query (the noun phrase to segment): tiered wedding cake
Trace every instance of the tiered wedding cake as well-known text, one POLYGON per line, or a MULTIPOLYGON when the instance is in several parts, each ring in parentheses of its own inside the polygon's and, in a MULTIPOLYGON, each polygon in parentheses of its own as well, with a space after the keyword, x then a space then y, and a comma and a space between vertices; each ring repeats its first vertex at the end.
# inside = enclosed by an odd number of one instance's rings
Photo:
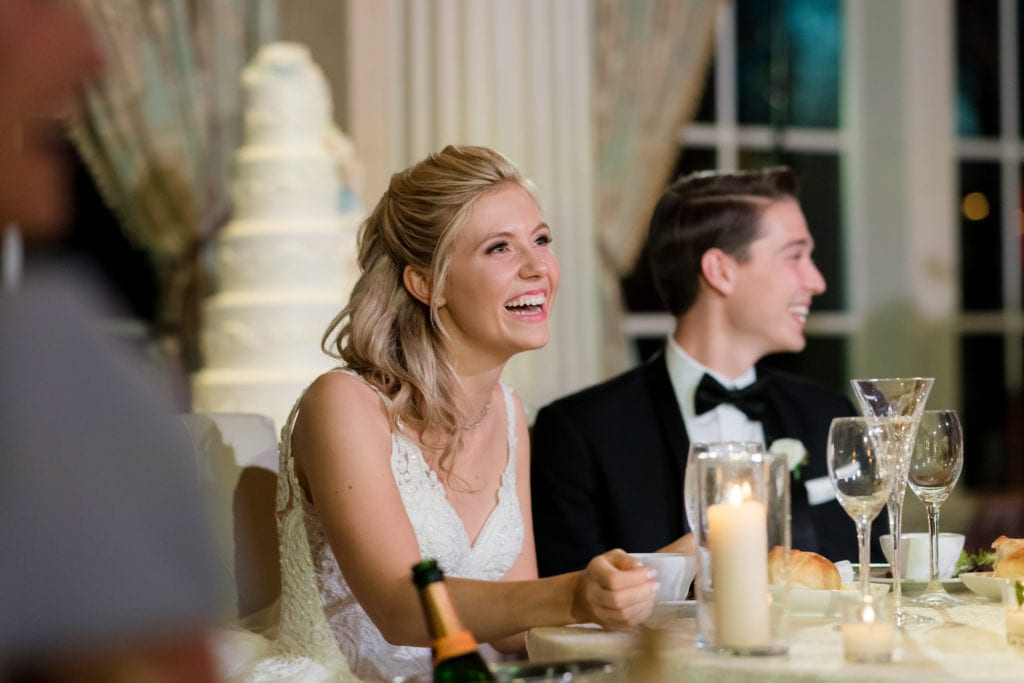
POLYGON ((332 126, 332 107, 327 83, 305 47, 287 42, 265 45, 242 73, 245 107, 243 145, 236 154, 232 190, 234 215, 217 240, 215 267, 218 292, 204 302, 201 346, 204 368, 193 377, 193 409, 197 412, 253 412, 271 416, 280 430, 299 392, 315 377, 334 363, 320 350, 320 340, 329 322, 341 310, 357 276, 355 235, 360 217, 353 188, 343 186, 341 170, 346 167, 338 146, 348 143, 332 126))

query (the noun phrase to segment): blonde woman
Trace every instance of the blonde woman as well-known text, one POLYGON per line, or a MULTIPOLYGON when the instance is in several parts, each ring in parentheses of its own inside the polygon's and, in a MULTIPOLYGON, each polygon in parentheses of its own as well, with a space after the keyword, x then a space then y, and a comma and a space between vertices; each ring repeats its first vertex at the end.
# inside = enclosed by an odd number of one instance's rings
POLYGON ((357 677, 368 681, 430 670, 429 639, 410 575, 411 566, 425 556, 438 558, 461 617, 478 639, 505 651, 521 651, 524 631, 533 626, 593 621, 613 629, 638 625, 652 610, 655 577, 619 549, 595 557, 583 571, 538 580, 531 518, 528 431, 519 397, 498 378, 511 355, 543 346, 549 339, 548 321, 559 280, 559 265, 551 247, 552 235, 527 182, 506 158, 484 147, 449 147, 392 177, 389 188, 362 227, 359 239, 360 277, 345 308, 329 326, 324 345, 344 366, 317 379, 300 399, 283 433, 281 482, 278 499, 283 561, 282 617, 276 666, 299 654, 337 669, 340 655, 357 677))

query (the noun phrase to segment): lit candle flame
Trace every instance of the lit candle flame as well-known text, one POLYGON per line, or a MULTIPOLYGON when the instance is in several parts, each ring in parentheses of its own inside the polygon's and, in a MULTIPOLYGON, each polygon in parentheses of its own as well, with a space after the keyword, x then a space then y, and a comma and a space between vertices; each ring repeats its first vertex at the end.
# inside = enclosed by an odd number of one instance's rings
MULTIPOLYGON (((726 499, 727 499, 728 504, 738 506, 745 500, 744 491, 739 484, 731 484, 728 489, 726 499)), ((747 485, 746 498, 749 498, 749 487, 747 485)))

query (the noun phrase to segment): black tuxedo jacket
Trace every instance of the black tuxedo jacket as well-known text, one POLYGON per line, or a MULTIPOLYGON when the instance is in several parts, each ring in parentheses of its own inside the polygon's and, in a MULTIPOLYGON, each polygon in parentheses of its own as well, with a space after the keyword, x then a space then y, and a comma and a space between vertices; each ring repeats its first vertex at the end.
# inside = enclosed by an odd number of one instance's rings
MULTIPOLYGON (((616 546, 630 552, 651 552, 689 532, 684 513, 683 482, 689 442, 668 374, 664 353, 658 353, 644 364, 617 377, 551 403, 538 413, 532 432, 531 482, 533 516, 539 571, 544 576, 580 569, 593 557, 616 546)), ((808 450, 809 461, 791 482, 792 547, 819 552, 832 560, 858 560, 855 524, 835 500, 811 507, 808 503, 803 481, 828 475, 825 457, 829 425, 833 417, 857 414, 849 399, 819 384, 769 368, 758 368, 758 375, 773 375, 769 390, 772 416, 763 422, 768 442, 783 437, 798 438, 808 450)), ((875 537, 885 524, 876 524, 875 537)))

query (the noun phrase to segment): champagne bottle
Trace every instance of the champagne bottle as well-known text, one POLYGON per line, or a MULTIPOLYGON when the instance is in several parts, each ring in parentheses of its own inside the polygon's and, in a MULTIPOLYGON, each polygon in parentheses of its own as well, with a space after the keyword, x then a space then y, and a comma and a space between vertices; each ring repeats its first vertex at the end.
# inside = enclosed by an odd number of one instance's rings
POLYGON ((476 641, 471 633, 462 626, 451 600, 442 573, 435 559, 426 559, 412 567, 413 582, 417 586, 432 641, 434 683, 467 683, 479 681, 497 681, 478 651, 476 641))

